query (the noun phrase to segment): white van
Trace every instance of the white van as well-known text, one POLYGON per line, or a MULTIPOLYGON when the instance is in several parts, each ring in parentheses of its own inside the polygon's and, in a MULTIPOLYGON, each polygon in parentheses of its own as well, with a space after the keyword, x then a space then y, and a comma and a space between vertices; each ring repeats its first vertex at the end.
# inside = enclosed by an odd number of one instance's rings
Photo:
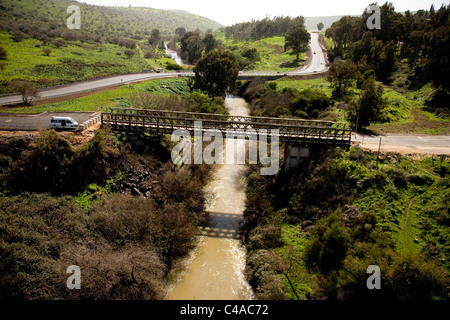
POLYGON ((78 122, 76 122, 73 118, 69 117, 59 117, 53 116, 50 123, 50 127, 56 130, 71 129, 77 129, 78 127, 78 122))

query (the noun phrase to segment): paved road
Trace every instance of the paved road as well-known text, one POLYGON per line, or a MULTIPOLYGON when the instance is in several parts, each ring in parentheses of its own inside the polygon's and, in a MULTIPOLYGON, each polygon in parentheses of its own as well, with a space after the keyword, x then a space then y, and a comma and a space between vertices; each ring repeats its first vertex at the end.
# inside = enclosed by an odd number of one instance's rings
MULTIPOLYGON (((141 73, 137 74, 129 74, 88 81, 78 82, 70 85, 45 89, 40 91, 40 99, 73 94, 82 92, 91 91, 102 88, 115 86, 142 80, 149 80, 157 78, 170 77, 177 76, 177 74, 169 73, 141 73)), ((13 95, 0 98, 0 105, 4 105, 18 103, 22 102, 22 99, 20 95, 13 95)))
POLYGON ((45 112, 38 115, 27 115, 5 114, 0 114, 0 130, 7 128, 11 129, 12 126, 20 130, 32 130, 38 128, 46 128, 50 127, 50 121, 53 116, 67 116, 71 117, 75 120, 80 124, 90 119, 94 114, 93 112, 79 112, 63 113, 49 112, 45 112))
MULTIPOLYGON (((120 85, 143 80, 148 80, 167 77, 178 77, 180 73, 175 72, 165 73, 149 73, 128 74, 126 75, 113 76, 101 79, 84 81, 65 86, 57 87, 41 90, 40 95, 41 99, 67 95, 94 90, 107 87, 120 85)), ((311 74, 323 72, 327 70, 325 57, 318 40, 319 38, 318 34, 311 33, 311 40, 310 45, 312 53, 310 63, 303 69, 285 73, 289 75, 311 74)), ((20 95, 0 97, 0 105, 5 105, 19 103, 23 100, 20 95)), ((240 72, 239 75, 243 77, 248 76, 277 75, 281 73, 277 72, 269 72, 240 72)), ((182 72, 182 74, 189 76, 193 76, 193 72, 182 72)))
POLYGON ((428 135, 382 135, 378 136, 374 135, 371 136, 367 135, 356 135, 352 134, 352 141, 358 143, 363 147, 373 150, 378 150, 381 138, 381 150, 384 151, 400 152, 405 153, 419 153, 442 154, 446 154, 450 155, 450 136, 446 136, 438 135, 440 136, 428 135))
POLYGON ((287 72, 288 75, 302 75, 320 73, 325 72, 328 70, 326 58, 321 46, 319 42, 319 35, 315 33, 311 33, 310 49, 311 47, 311 59, 307 65, 302 69, 294 71, 287 72))

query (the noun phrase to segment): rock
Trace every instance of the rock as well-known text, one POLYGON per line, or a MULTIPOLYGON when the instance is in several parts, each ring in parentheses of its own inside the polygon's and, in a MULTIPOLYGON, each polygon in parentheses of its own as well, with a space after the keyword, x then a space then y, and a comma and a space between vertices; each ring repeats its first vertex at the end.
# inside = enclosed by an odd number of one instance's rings
POLYGON ((143 197, 144 195, 135 187, 134 187, 131 189, 131 193, 134 195, 138 195, 143 197))

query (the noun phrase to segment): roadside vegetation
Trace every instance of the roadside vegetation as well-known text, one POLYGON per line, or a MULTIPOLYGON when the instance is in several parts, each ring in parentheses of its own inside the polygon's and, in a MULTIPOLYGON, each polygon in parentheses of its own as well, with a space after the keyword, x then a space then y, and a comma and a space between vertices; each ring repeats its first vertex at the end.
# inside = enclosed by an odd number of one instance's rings
MULTIPOLYGON (((277 117, 294 117, 306 119, 346 122, 350 128, 356 124, 355 116, 357 109, 359 114, 359 105, 370 106, 369 113, 374 107, 371 101, 378 99, 367 94, 364 98, 366 102, 360 101, 364 90, 362 85, 359 86, 356 80, 352 80, 345 89, 345 94, 339 97, 334 94, 335 87, 329 79, 322 78, 299 80, 294 80, 286 78, 273 81, 265 81, 261 79, 256 79, 250 82, 244 81, 238 82, 237 93, 242 96, 249 102, 253 115, 277 117)), ((448 116, 437 115, 429 109, 429 104, 433 97, 434 90, 430 83, 417 90, 400 90, 394 86, 390 86, 377 82, 372 82, 371 87, 377 87, 382 91, 379 95, 381 104, 380 109, 373 113, 369 124, 365 126, 365 130, 375 133, 442 134, 450 134, 450 120, 448 116)), ((361 118, 358 131, 360 133, 363 122, 361 118)))
POLYGON ((295 55, 292 51, 284 49, 285 41, 284 37, 280 36, 277 37, 271 37, 253 41, 236 40, 232 38, 223 40, 224 45, 231 50, 238 56, 240 69, 244 71, 271 71, 284 72, 293 70, 301 67, 306 60, 306 54, 301 52, 299 62, 295 61, 295 55))
POLYGON ((301 16, 292 18, 291 17, 279 17, 267 18, 260 20, 254 20, 250 22, 238 23, 231 26, 220 29, 216 33, 225 46, 234 52, 237 56, 241 70, 268 71, 275 71, 282 72, 296 69, 302 66, 306 59, 305 54, 310 37, 305 27, 305 19, 301 16))
POLYGON ((168 79, 160 79, 122 86, 118 88, 98 93, 87 95, 83 97, 71 99, 59 102, 40 105, 13 107, 2 109, 10 113, 18 113, 33 114, 45 112, 76 112, 80 111, 89 112, 104 112, 109 110, 113 107, 149 108, 167 110, 198 112, 205 112, 226 113, 224 106, 224 100, 220 98, 209 98, 207 94, 191 91, 190 82, 185 78, 172 78, 168 79))

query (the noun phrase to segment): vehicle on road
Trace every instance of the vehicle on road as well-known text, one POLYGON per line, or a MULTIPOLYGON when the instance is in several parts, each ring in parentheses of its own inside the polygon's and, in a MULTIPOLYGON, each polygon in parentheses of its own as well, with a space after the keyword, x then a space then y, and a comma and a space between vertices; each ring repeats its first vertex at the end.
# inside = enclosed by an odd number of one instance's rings
POLYGON ((53 116, 51 119, 50 123, 50 127, 56 130, 64 130, 71 129, 69 130, 78 129, 78 122, 73 119, 74 118, 68 117, 61 117, 53 116))

